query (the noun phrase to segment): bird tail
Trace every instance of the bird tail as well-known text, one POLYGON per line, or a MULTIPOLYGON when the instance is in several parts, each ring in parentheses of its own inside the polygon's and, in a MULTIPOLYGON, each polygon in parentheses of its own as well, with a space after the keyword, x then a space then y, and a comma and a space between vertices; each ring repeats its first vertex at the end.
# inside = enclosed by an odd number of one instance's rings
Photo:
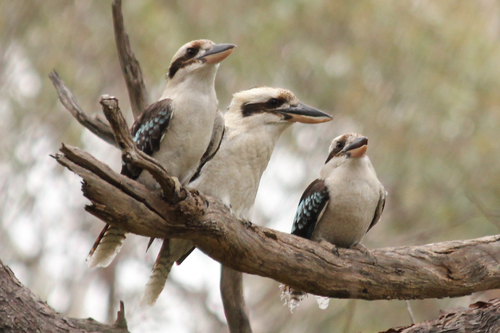
POLYGON ((281 295, 281 300, 285 300, 284 305, 288 305, 289 308, 291 313, 293 313, 293 310, 300 305, 300 303, 307 295, 308 294, 302 291, 296 290, 292 287, 281 284, 280 283, 281 295))
POLYGON ((141 305, 154 305, 160 294, 163 290, 173 264, 180 259, 186 257, 186 254, 190 253, 194 245, 191 241, 182 239, 164 239, 163 243, 154 265, 148 282, 141 298, 141 305))
POLYGON ((89 268, 98 267, 107 267, 113 260, 119 252, 121 248, 126 237, 126 232, 119 228, 110 225, 106 225, 96 240, 94 244, 87 257, 86 261, 89 268))
POLYGON ((316 300, 318 304, 319 308, 323 310, 327 308, 329 304, 330 298, 328 297, 321 296, 315 295, 316 300))

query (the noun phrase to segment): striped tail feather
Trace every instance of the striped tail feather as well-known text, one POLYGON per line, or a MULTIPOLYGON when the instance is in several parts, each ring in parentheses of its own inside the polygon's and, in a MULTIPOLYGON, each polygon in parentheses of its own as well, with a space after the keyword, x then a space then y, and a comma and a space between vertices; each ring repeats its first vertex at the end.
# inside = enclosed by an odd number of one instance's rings
POLYGON ((154 265, 148 282, 141 298, 141 305, 154 305, 163 289, 167 280, 173 264, 178 260, 186 256, 192 249, 194 245, 191 241, 180 239, 164 239, 163 243, 154 265))
POLYGON ((282 292, 281 296, 281 300, 285 300, 285 301, 284 305, 288 305, 289 308, 291 313, 293 313, 293 310, 300 305, 300 303, 307 295, 307 293, 300 291, 296 290, 292 287, 281 284, 280 283, 280 288, 282 292))
POLYGON ((86 260, 87 264, 89 268, 98 267, 107 267, 113 260, 119 252, 121 248, 126 237, 126 232, 119 228, 110 225, 106 225, 96 240, 86 260))

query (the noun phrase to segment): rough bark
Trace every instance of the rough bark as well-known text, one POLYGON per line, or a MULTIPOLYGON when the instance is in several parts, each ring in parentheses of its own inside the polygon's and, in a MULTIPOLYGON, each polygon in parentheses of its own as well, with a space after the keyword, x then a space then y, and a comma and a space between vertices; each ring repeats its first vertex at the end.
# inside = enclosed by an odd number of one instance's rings
MULTIPOLYGON (((0 332, 47 332, 84 333, 88 332, 105 333, 129 333, 124 314, 123 302, 117 316, 117 320, 114 325, 108 325, 102 324, 90 318, 83 319, 69 318, 62 315, 54 310, 20 283, 9 268, 0 260, 0 332)), ((492 333, 500 331, 500 300, 496 299, 488 302, 478 302, 470 305, 468 309, 461 309, 440 315, 440 318, 408 326, 392 328, 382 333, 464 333, 468 332, 481 333, 492 333)))
POLYGON ((108 325, 102 324, 90 318, 84 319, 68 318, 57 312, 46 303, 41 300, 28 289, 21 284, 14 275, 12 271, 0 261, 0 332, 51 332, 80 333, 91 332, 114 333, 128 333, 127 324, 125 319, 123 303, 121 302, 120 310, 117 316, 117 320, 114 325, 108 325))
POLYGON ((393 328, 380 333, 463 333, 467 332, 482 333, 493 333, 500 332, 500 298, 486 302, 478 302, 470 305, 468 309, 462 309, 442 314, 438 319, 427 321, 409 326, 393 328))
MULTIPOLYGON (((174 237, 190 239, 205 253, 222 264, 239 271, 271 278, 313 294, 338 298, 383 299, 400 299, 433 298, 463 296, 479 291, 500 288, 500 235, 464 241, 455 241, 410 247, 376 249, 372 251, 378 262, 374 265, 365 262, 365 257, 355 250, 339 249, 340 256, 336 256, 328 245, 323 245, 298 237, 255 225, 250 222, 237 220, 221 202, 192 190, 185 190, 186 195, 174 205, 151 193, 140 184, 116 173, 84 152, 70 146, 63 146, 56 158, 60 163, 81 176, 84 180, 83 193, 93 203, 85 209, 106 222, 142 236, 159 238, 174 237)), ((126 133, 129 128, 115 124, 113 129, 126 133)), ((168 177, 167 173, 159 173, 155 177, 168 177)), ((163 188, 164 195, 168 197, 168 188, 163 188)), ((151 162, 144 160, 141 164, 145 166, 151 162)), ((116 119, 108 118, 111 124, 116 119)), ((154 171, 154 166, 147 167, 154 171)))

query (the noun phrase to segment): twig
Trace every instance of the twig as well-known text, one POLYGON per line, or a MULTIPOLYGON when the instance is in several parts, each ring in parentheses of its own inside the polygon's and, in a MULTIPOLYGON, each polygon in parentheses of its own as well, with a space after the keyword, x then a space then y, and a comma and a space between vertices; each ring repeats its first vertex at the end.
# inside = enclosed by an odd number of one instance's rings
POLYGON ((406 300, 407 309, 410 316, 410 317, 412 324, 415 324, 415 319, 410 305, 409 300, 406 300))
POLYGON ((79 123, 103 140, 114 146, 118 147, 114 135, 110 126, 97 117, 92 118, 84 112, 77 103, 72 93, 65 85, 55 70, 53 70, 49 75, 49 77, 57 91, 60 101, 79 123))
POLYGON ((179 181, 175 178, 171 178, 161 164, 151 157, 138 149, 133 140, 125 120, 119 108, 118 101, 114 96, 102 95, 99 103, 103 106, 103 111, 113 130, 116 141, 122 151, 122 158, 124 162, 134 164, 134 165, 150 172, 153 177, 160 185, 163 191, 164 197, 171 203, 176 203, 185 198, 187 194, 185 189, 182 188, 179 181))
POLYGON ((120 301, 120 309, 117 313, 117 318, 115 322, 114 326, 118 328, 122 328, 126 330, 128 330, 127 323, 125 316, 124 303, 123 301, 120 301))
POLYGON ((139 63, 136 59, 134 54, 131 49, 128 35, 125 30, 123 17, 121 7, 121 0, 114 0, 112 4, 113 22, 116 46, 121 67, 127 87, 132 111, 135 119, 137 118, 148 105, 148 95, 146 87, 144 83, 142 72, 139 63))

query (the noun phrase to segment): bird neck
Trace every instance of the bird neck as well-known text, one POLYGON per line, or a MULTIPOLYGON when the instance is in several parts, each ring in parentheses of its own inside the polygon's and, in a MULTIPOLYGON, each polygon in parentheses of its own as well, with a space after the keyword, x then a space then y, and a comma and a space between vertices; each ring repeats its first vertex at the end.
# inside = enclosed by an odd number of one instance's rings
POLYGON ((168 98, 172 98, 172 96, 183 94, 189 95, 194 94, 211 95, 215 96, 216 95, 214 86, 216 73, 218 68, 218 65, 207 65, 190 73, 186 73, 182 72, 182 69, 172 78, 167 81, 167 85, 160 99, 168 98))
POLYGON ((357 158, 347 158, 344 156, 333 157, 329 162, 324 165, 320 172, 321 179, 325 179, 334 173, 345 172, 353 173, 358 172, 365 172, 368 170, 372 170, 373 168, 369 159, 367 155, 357 158))

